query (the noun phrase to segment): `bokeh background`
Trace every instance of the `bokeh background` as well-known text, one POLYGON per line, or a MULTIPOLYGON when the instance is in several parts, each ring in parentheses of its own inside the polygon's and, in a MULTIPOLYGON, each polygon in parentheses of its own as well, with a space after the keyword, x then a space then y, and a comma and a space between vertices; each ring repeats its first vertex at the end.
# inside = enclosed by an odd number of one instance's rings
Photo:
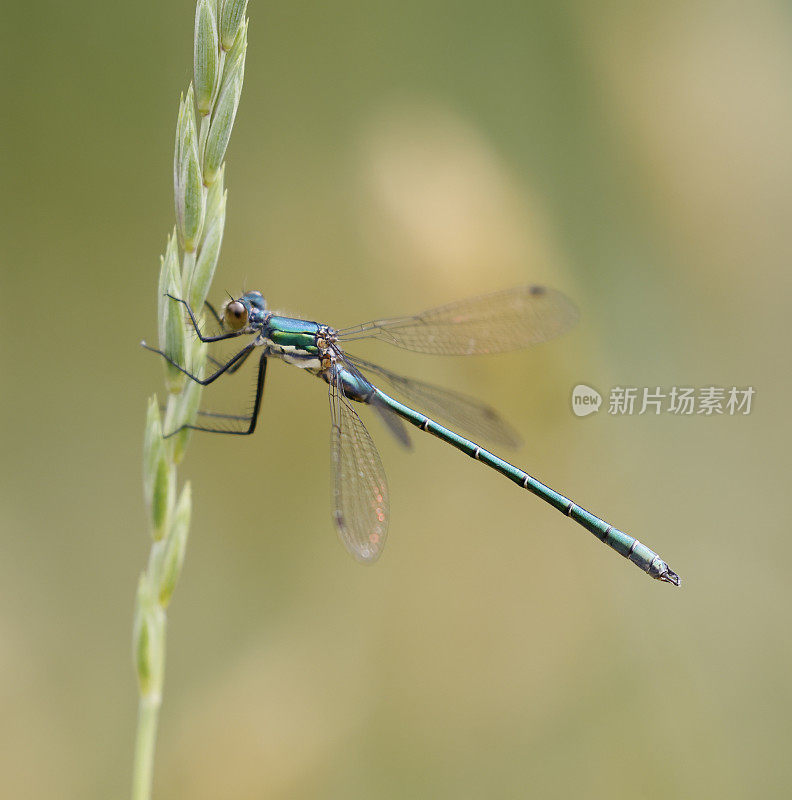
MULTIPOLYGON (((162 798, 789 797, 790 710, 789 360, 792 17, 788 4, 768 2, 474 2, 265 3, 253 0, 245 88, 227 160, 228 222, 213 296, 258 286, 276 308, 342 326, 529 281, 554 285, 576 299, 582 320, 572 334, 531 351, 485 359, 436 359, 373 346, 364 351, 400 371, 491 399, 526 438, 515 462, 659 551, 684 578, 682 590, 656 584, 549 508, 429 437, 418 436, 406 454, 371 420, 389 474, 393 513, 388 548, 374 569, 357 566, 338 543, 330 518, 329 423, 324 385, 280 364, 271 366, 260 428, 252 439, 194 437, 181 476, 193 482, 195 514, 184 572, 169 612, 167 673, 154 790, 162 798), (753 386, 757 394, 749 416, 572 416, 570 390, 580 382, 596 387, 753 386)), ((4 797, 109 798, 128 794, 137 697, 130 654, 133 596, 150 544, 139 485, 145 398, 162 390, 162 366, 137 345, 154 334, 158 258, 173 222, 171 160, 178 97, 191 79, 193 1, 65 4, 47 1, 3 7, 2 247, 2 448, 0 452, 0 768, 4 797)), ((249 395, 242 376, 224 390, 249 395)))

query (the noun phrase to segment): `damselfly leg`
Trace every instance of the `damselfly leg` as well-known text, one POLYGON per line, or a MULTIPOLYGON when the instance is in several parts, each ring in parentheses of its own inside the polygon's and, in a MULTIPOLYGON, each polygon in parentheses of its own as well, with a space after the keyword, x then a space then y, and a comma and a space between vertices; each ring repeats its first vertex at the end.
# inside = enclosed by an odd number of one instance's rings
POLYGON ((185 424, 164 436, 167 438, 174 435, 180 431, 186 429, 212 433, 218 433, 232 435, 251 435, 255 430, 260 411, 266 377, 267 359, 266 353, 262 353, 259 362, 255 393, 252 408, 248 414, 229 414, 207 411, 199 411, 197 415, 203 419, 225 420, 225 426, 204 424, 185 424))
MULTIPOLYGON (((225 371, 229 374, 234 374, 243 366, 252 350, 246 350, 244 356, 237 361, 225 371)), ((207 360, 211 362, 216 367, 222 367, 226 363, 210 355, 207 355, 207 360)))
POLYGON ((255 342, 251 342, 233 356, 230 360, 225 363, 207 378, 202 378, 192 373, 173 359, 166 353, 143 342, 140 344, 146 349, 162 356, 166 361, 192 380, 204 386, 209 385, 235 365, 239 361, 246 358, 255 347, 255 342))

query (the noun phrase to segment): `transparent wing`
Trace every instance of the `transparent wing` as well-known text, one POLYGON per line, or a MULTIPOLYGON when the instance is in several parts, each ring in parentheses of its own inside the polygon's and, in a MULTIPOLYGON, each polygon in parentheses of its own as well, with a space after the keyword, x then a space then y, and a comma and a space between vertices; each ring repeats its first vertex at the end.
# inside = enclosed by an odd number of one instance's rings
POLYGON ((363 563, 373 563, 378 559, 386 540, 389 516, 388 488, 384 470, 378 451, 362 421, 338 385, 332 382, 329 389, 333 437, 332 447, 334 480, 335 520, 343 544, 354 558, 363 563))
POLYGON ((378 400, 375 394, 371 399, 369 405, 375 410, 382 421, 397 441, 405 448, 411 449, 411 441, 405 425, 400 418, 387 408, 385 404, 378 400))
POLYGON ((522 286, 460 301, 426 311, 416 316, 385 319, 366 323, 338 331, 338 341, 345 342, 366 338, 378 339, 408 350, 434 354, 457 355, 489 354, 519 349, 556 337, 571 328, 578 320, 578 312, 572 301, 559 291, 540 286, 522 286))
MULTIPOLYGON (((489 443, 515 448, 520 445, 521 439, 514 429, 490 406, 467 395, 399 375, 379 366, 345 353, 343 358, 368 374, 372 373, 381 378, 411 405, 431 417, 439 417, 461 432, 483 439, 489 443)), ((385 408, 385 414, 394 415, 385 408)))

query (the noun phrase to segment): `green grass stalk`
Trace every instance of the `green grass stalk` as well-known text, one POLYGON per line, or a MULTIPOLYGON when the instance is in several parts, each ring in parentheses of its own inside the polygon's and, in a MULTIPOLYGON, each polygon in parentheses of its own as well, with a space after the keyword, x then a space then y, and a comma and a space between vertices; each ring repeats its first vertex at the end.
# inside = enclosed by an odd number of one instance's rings
MULTIPOLYGON (((179 104, 174 159, 174 191, 176 222, 161 258, 157 300, 159 348, 197 374, 204 368, 205 348, 195 336, 188 337, 181 306, 165 297, 166 292, 189 301, 194 310, 203 309, 219 257, 225 221, 224 157, 236 115, 244 77, 248 22, 245 16, 247 0, 197 0, 194 36, 194 79, 179 104)), ((190 483, 177 492, 177 467, 184 456, 189 430, 164 440, 159 401, 153 396, 148 403, 144 440, 143 469, 144 496, 149 515, 152 543, 148 563, 139 580, 134 614, 133 651, 139 690, 139 708, 132 781, 132 800, 151 800, 158 721, 162 698, 165 657, 166 610, 178 580, 185 554, 192 506, 190 483)), ((165 429, 170 431, 194 420, 200 401, 201 387, 165 362, 165 381, 168 398, 165 407, 165 429)))

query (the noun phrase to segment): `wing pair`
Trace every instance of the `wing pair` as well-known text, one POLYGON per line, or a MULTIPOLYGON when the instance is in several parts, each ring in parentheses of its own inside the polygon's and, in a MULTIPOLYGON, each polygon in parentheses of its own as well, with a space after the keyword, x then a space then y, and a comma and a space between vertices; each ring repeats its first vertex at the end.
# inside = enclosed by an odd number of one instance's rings
MULTIPOLYGON (((542 287, 531 286, 502 291, 432 309, 416 316, 378 320, 338 331, 339 344, 362 339, 377 339, 412 351, 449 355, 491 354, 518 349, 553 338, 569 329, 577 320, 577 309, 562 293, 542 287)), ((333 434, 332 455, 334 478, 335 520, 344 546, 359 562, 372 563, 380 556, 387 535, 389 512, 388 486, 382 462, 372 438, 338 382, 331 381, 329 393, 333 434)), ((481 436, 485 441, 516 447, 520 439, 491 407, 465 395, 397 375, 381 367, 341 352, 345 367, 368 380, 367 374, 384 380, 395 392, 424 413, 444 419, 465 433, 481 436)), ((402 421, 374 396, 371 402, 401 442, 409 441, 402 421)))

